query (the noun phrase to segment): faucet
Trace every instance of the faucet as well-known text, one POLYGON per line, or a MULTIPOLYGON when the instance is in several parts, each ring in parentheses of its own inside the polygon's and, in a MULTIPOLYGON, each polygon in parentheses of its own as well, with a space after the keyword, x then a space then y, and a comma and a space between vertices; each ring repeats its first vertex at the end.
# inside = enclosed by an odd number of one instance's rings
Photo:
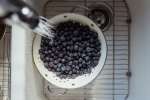
POLYGON ((51 37, 49 38, 53 37, 54 29, 54 25, 51 23, 45 18, 41 16, 39 16, 37 12, 29 5, 23 1, 21 0, 0 0, 0 21, 1 21, 9 25, 13 25, 16 24, 24 28, 27 28, 32 30, 33 32, 46 37, 51 37))

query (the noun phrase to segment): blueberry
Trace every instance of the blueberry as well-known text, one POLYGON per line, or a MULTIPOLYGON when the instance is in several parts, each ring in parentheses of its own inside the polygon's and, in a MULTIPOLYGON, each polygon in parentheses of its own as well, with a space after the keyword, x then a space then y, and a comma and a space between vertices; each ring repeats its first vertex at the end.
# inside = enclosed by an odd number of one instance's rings
POLYGON ((72 65, 73 63, 71 60, 68 64, 68 65, 72 65))
POLYGON ((56 60, 55 59, 53 63, 56 65, 58 64, 58 61, 56 60))
POLYGON ((44 54, 48 54, 48 51, 46 50, 45 49, 44 54))
POLYGON ((52 72, 55 72, 55 69, 51 69, 52 72))
POLYGON ((91 60, 90 59, 89 56, 86 56, 85 59, 87 61, 91 60))
POLYGON ((54 63, 53 67, 56 71, 57 68, 57 65, 55 64, 54 63))
POLYGON ((69 74, 72 75, 72 71, 69 71, 69 74))
POLYGON ((66 61, 65 60, 64 57, 61 61, 62 63, 66 61))
POLYGON ((67 78, 67 75, 62 75, 62 78, 65 79, 67 78))
POLYGON ((79 70, 79 66, 74 67, 78 70, 79 70))
POLYGON ((97 54, 98 57, 102 56, 101 55, 100 51, 98 51, 97 54))
POLYGON ((84 61, 83 59, 82 64, 86 64, 85 59, 84 61))
POLYGON ((74 53, 73 56, 76 57, 79 55, 76 53, 74 53))
POLYGON ((49 64, 46 62, 44 64, 45 67, 48 67, 49 64))
POLYGON ((70 65, 69 67, 68 65, 66 68, 67 71, 70 71, 71 69, 70 65))
POLYGON ((62 74, 60 72, 56 72, 56 76, 60 76, 62 74))
POLYGON ((74 34, 78 34, 79 33, 78 30, 74 30, 73 33, 74 34))
POLYGON ((78 58, 74 61, 77 66, 79 63, 78 58))
POLYGON ((82 52, 83 48, 81 47, 79 47, 78 50, 80 52, 82 52))
POLYGON ((73 63, 72 68, 75 68, 75 65, 73 63))
POLYGON ((61 68, 58 68, 56 69, 58 73, 59 72, 61 71, 61 68))
POLYGON ((87 68, 87 64, 82 64, 82 67, 79 68, 87 68))
POLYGON ((63 54, 61 53, 59 53, 59 57, 62 58, 63 56, 63 54))
POLYGON ((67 46, 66 49, 69 50, 70 50, 70 46, 67 46))
POLYGON ((79 46, 78 45, 74 45, 74 50, 78 50, 79 46))
POLYGON ((42 53, 40 56, 41 61, 42 60, 44 60, 44 55, 42 53))
POLYGON ((73 45, 73 42, 71 41, 69 41, 68 44, 69 47, 73 45))
POLYGON ((67 58, 69 62, 70 60, 71 62, 72 58, 70 56, 67 58))
POLYGON ((72 76, 73 79, 77 77, 76 73, 75 75, 74 73, 72 76))
POLYGON ((61 41, 64 41, 65 39, 64 35, 63 37, 62 35, 60 38, 61 41))
POLYGON ((67 46, 67 43, 65 42, 64 41, 62 45, 65 47, 67 46))
POLYGON ((62 79, 63 79, 63 75, 58 76, 62 79))
POLYGON ((98 38, 98 34, 96 32, 92 32, 93 36, 93 37, 97 39, 98 38))
POLYGON ((81 63, 83 59, 81 58, 79 58, 78 62, 79 60, 79 63, 81 63))
POLYGON ((95 67, 98 63, 98 61, 94 60, 93 63, 95 67))
POLYGON ((73 53, 69 53, 69 56, 72 57, 73 57, 73 53))
POLYGON ((92 51, 92 48, 88 47, 86 49, 87 53, 88 52, 92 51))
POLYGON ((79 71, 79 74, 82 75, 83 73, 83 71, 79 71))
POLYGON ((87 72, 90 73, 91 73, 92 69, 88 68, 87 72))
POLYGON ((82 57, 86 57, 86 54, 82 53, 81 55, 82 57))
POLYGON ((58 68, 59 68, 63 65, 60 63, 57 64, 58 68))
POLYGON ((49 57, 45 57, 45 60, 48 61, 49 61, 49 57))
POLYGON ((65 66, 62 66, 61 69, 63 71, 65 71, 65 66))
POLYGON ((48 54, 51 54, 53 52, 50 50, 48 50, 48 54))
POLYGON ((43 55, 43 50, 41 48, 39 51, 40 56, 42 53, 43 55))

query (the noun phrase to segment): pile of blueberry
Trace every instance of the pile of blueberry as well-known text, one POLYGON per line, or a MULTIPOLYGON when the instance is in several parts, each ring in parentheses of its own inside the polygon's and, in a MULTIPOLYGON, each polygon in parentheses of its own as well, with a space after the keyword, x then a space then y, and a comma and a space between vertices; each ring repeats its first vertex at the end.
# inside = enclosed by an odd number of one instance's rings
POLYGON ((53 72, 57 74, 56 75, 62 79, 70 78, 73 79, 77 77, 78 76, 85 74, 90 74, 92 70, 98 63, 99 59, 101 55, 100 50, 101 52, 101 44, 99 40, 98 39, 98 34, 94 31, 89 28, 89 26, 83 25, 77 22, 71 21, 68 21, 60 23, 56 26, 56 33, 54 37, 53 42, 50 40, 46 38, 42 37, 41 42, 41 46, 39 51, 40 57, 44 64, 44 65, 48 70, 53 72))

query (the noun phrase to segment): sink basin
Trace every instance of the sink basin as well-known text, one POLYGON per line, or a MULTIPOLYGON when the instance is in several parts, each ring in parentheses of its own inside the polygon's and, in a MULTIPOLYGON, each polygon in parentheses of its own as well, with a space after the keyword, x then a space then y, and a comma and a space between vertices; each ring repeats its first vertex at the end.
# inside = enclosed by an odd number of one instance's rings
MULTIPOLYGON (((93 4, 100 3, 104 1, 113 8, 114 6, 115 15, 114 20, 115 24, 113 23, 109 29, 103 33, 107 41, 107 45, 108 49, 107 59, 104 67, 102 71, 99 75, 93 82, 82 88, 76 89, 71 90, 61 89, 52 85, 52 84, 47 82, 40 74, 33 63, 32 54, 32 45, 34 34, 28 30, 24 30, 17 26, 13 26, 12 35, 12 44, 16 44, 12 46, 12 74, 11 79, 12 77, 11 86, 11 100, 113 100, 111 99, 118 100, 124 100, 128 95, 128 88, 129 82, 128 84, 129 77, 127 76, 129 64, 128 58, 129 54, 129 23, 126 22, 130 18, 128 9, 124 0, 117 0, 113 5, 113 0, 87 0, 87 2, 84 0, 51 0, 47 2, 43 0, 35 0, 34 4, 36 9, 48 18, 50 18, 58 14, 66 12, 70 12, 73 6, 78 5, 88 5, 93 4)), ((77 9, 75 13, 85 14, 83 9, 77 9)))

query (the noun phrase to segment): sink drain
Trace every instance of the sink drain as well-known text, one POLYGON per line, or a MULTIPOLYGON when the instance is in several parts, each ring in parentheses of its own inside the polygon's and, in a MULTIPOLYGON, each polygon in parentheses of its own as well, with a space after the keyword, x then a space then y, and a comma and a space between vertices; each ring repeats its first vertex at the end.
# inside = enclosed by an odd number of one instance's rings
POLYGON ((79 5, 78 5, 74 7, 71 11, 72 12, 76 12, 74 11, 78 8, 83 9, 87 12, 86 13, 85 15, 95 22, 97 25, 103 32, 108 30, 112 24, 113 22, 113 11, 111 7, 111 6, 104 2, 105 3, 93 4, 87 6, 79 5))
POLYGON ((87 7, 91 10, 89 11, 88 12, 87 16, 93 20, 102 31, 105 31, 109 29, 112 24, 113 18, 112 10, 110 6, 105 3, 100 3, 102 4, 94 4, 87 7))

